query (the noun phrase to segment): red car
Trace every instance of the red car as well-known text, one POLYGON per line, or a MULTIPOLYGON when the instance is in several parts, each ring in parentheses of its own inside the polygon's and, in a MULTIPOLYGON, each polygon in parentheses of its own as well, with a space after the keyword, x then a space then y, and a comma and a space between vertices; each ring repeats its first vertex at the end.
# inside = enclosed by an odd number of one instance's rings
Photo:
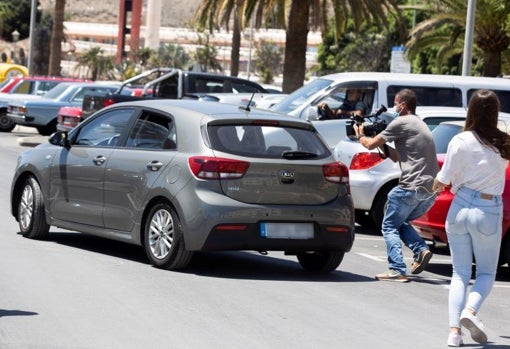
MULTIPOLYGON (((445 227, 446 217, 453 198, 453 195, 448 188, 438 195, 432 208, 425 214, 411 223, 424 239, 442 243, 448 243, 445 227)), ((510 230, 510 165, 506 171, 506 180, 505 189, 502 196, 503 202, 502 241, 499 264, 502 265, 506 263, 510 266, 510 233, 507 232, 510 230)), ((437 155, 439 166, 442 166, 445 158, 448 144, 454 135, 462 131, 465 122, 453 121, 451 122, 445 122, 437 126, 432 132, 436 146, 437 155)), ((510 134, 510 115, 501 113, 499 119, 500 127, 510 134)))

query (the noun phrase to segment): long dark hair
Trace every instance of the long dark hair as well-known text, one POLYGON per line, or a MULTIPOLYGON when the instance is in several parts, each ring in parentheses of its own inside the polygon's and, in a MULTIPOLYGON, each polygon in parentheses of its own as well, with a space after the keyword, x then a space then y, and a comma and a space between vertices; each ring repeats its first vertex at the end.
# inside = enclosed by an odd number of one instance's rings
POLYGON ((492 91, 486 89, 482 89, 474 92, 470 100, 464 130, 469 131, 473 131, 478 139, 484 144, 488 145, 496 149, 504 159, 510 160, 510 135, 498 129, 498 117, 500 106, 500 102, 496 94, 492 91))

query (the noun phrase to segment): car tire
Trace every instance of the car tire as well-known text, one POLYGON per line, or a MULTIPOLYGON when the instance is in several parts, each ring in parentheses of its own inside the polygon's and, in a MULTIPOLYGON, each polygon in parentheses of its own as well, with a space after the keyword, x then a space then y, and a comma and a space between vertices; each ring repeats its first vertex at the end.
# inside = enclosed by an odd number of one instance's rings
POLYGON ((4 110, 0 112, 0 132, 10 132, 15 128, 16 124, 16 123, 13 122, 7 114, 5 110, 4 110))
POLYGON ((56 119, 44 126, 38 126, 37 129, 38 133, 43 136, 48 136, 52 134, 57 131, 57 121, 56 119))
POLYGON ((510 267, 510 232, 507 232, 502 242, 501 247, 500 255, 498 263, 499 266, 506 264, 510 267))
POLYGON ((372 205, 370 213, 371 219, 372 217, 373 224, 377 229, 381 229, 384 216, 384 213, 388 195, 391 190, 395 187, 395 184, 388 183, 382 188, 376 196, 372 205))
POLYGON ((297 253, 297 257, 298 261, 303 268, 308 271, 316 273, 328 273, 334 271, 341 263, 343 259, 345 252, 333 251, 316 251, 312 252, 305 252, 297 253))
POLYGON ((44 202, 42 192, 39 184, 34 177, 28 177, 24 183, 19 200, 17 216, 21 233, 25 237, 32 239, 47 239, 50 226, 46 222, 44 202))
POLYGON ((355 221, 362 226, 367 228, 372 227, 374 227, 374 221, 371 215, 366 213, 366 211, 359 210, 355 210, 355 221))
POLYGON ((167 203, 158 203, 151 208, 148 214, 144 227, 144 247, 151 264, 155 267, 172 270, 178 270, 187 267, 193 255, 193 252, 187 251, 185 247, 182 228, 180 221, 175 211, 167 203))

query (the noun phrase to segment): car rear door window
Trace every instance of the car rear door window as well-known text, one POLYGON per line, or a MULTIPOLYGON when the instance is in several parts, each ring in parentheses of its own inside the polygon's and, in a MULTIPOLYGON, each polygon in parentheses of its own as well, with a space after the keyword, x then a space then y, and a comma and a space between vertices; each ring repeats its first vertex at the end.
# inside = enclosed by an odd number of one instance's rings
POLYGON ((461 90, 457 88, 441 87, 406 86, 404 85, 392 85, 387 87, 387 104, 390 108, 394 106, 394 97, 401 89, 411 89, 416 93, 418 106, 438 106, 461 107, 463 106, 461 90))
POLYGON ((166 116, 154 113, 148 111, 144 111, 141 116, 136 122, 128 137, 126 145, 128 147, 142 149, 176 149, 176 139, 174 123, 172 119, 166 116))

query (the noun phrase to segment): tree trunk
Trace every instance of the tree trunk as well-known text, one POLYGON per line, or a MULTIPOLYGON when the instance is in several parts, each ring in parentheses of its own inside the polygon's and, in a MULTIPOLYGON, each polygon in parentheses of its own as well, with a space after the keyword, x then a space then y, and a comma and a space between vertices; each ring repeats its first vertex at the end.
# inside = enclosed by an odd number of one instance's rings
POLYGON ((311 0, 292 0, 289 16, 288 27, 286 31, 286 38, 282 89, 283 93, 290 93, 303 85, 306 68, 306 60, 307 38, 309 30, 309 17, 311 0))
POLYGON ((498 76, 501 72, 501 52, 488 51, 484 51, 483 55, 484 59, 483 70, 483 76, 490 77, 494 77, 498 76))
POLYGON ((239 18, 238 13, 236 8, 236 12, 234 14, 234 19, 232 39, 231 59, 230 70, 230 76, 238 76, 239 72, 240 47, 241 45, 241 36, 239 22, 239 18))
POLYGON ((53 20, 52 35, 51 34, 50 52, 49 75, 54 76, 61 76, 61 44, 63 40, 63 29, 65 6, 65 0, 56 0, 55 4, 55 8, 53 20))

